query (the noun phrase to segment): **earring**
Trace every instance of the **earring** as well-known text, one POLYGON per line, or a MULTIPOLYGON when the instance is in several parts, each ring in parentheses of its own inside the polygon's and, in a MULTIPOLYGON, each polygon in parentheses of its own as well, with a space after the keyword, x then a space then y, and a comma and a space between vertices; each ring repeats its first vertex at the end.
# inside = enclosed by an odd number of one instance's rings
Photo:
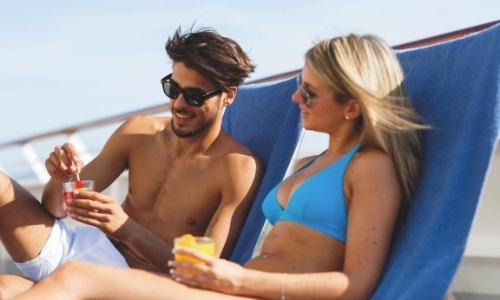
POLYGON ((349 120, 350 118, 347 114, 345 117, 346 120, 349 120))

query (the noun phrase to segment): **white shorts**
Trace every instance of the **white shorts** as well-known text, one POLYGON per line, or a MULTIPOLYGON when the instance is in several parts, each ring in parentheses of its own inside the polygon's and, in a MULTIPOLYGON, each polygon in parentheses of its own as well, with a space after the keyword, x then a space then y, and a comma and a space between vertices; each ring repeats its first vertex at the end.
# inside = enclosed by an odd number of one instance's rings
POLYGON ((34 280, 41 280, 65 262, 72 260, 81 260, 110 266, 123 267, 129 267, 125 259, 109 240, 106 235, 96 228, 91 226, 79 226, 70 230, 62 220, 56 219, 52 230, 49 237, 40 254, 35 258, 30 261, 16 264, 25 276, 34 280))

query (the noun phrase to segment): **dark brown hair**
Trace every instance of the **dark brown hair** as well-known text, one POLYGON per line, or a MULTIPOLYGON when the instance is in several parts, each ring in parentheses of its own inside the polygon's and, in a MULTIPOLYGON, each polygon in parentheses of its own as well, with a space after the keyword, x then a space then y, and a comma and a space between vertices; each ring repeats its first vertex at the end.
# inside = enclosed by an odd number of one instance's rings
POLYGON ((182 33, 180 26, 176 31, 173 36, 168 39, 165 46, 166 51, 173 63, 182 62, 189 68, 193 69, 201 74, 208 79, 218 88, 226 92, 230 92, 230 87, 241 85, 244 81, 255 68, 255 66, 248 56, 234 40, 222 36, 213 29, 205 28, 200 28, 194 31, 192 26, 189 31, 182 33))

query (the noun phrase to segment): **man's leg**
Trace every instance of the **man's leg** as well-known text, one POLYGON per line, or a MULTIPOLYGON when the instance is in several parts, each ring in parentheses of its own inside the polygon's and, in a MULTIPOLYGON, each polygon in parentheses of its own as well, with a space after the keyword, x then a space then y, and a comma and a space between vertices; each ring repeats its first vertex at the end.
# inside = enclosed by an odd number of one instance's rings
POLYGON ((55 218, 44 209, 38 200, 25 189, 16 182, 0 171, 0 239, 7 251, 15 262, 25 262, 31 260, 39 255, 49 236, 54 224, 55 218))

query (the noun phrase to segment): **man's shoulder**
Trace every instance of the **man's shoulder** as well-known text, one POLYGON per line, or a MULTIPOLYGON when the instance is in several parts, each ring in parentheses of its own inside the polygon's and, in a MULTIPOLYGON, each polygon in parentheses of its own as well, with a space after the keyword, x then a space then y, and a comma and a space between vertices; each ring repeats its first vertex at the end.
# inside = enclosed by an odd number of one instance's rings
POLYGON ((228 168, 235 168, 233 167, 242 168, 261 168, 262 164, 258 157, 251 151, 251 149, 244 144, 230 136, 228 136, 227 140, 224 141, 224 145, 225 146, 221 147, 222 151, 221 159, 223 162, 222 166, 228 168))
POLYGON ((104 147, 105 150, 117 152, 128 153, 134 149, 148 147, 157 140, 159 135, 167 126, 163 124, 169 124, 168 118, 153 117, 144 115, 137 115, 139 116, 134 116, 128 119, 118 127, 108 139, 104 147))
POLYGON ((224 155, 224 156, 231 157, 244 157, 248 156, 250 157, 257 158, 256 156, 251 150, 248 146, 226 133, 223 142, 219 147, 220 147, 224 155))
POLYGON ((156 117, 145 115, 138 115, 130 118, 125 121, 121 127, 122 130, 127 133, 140 133, 147 134, 145 133, 153 134, 156 132, 164 130, 169 123, 170 117, 156 117))

